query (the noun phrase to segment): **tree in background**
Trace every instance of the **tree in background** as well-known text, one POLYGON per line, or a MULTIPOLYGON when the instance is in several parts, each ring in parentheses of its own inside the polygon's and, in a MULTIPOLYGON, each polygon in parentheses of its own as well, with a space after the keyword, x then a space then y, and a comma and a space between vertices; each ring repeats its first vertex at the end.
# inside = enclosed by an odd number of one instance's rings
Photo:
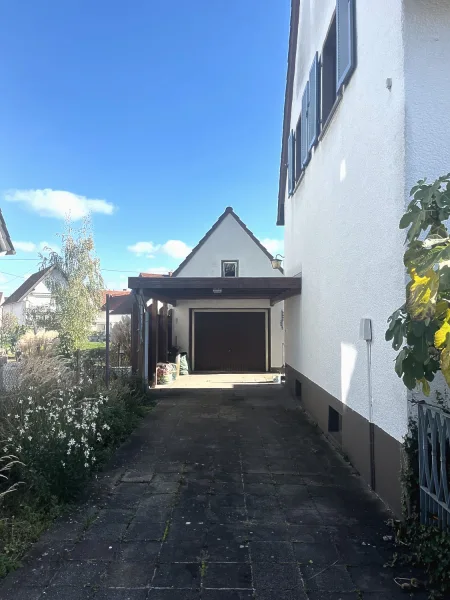
POLYGON ((121 320, 113 325, 111 332, 111 341, 113 353, 117 353, 117 357, 118 363, 122 361, 128 364, 130 363, 131 351, 131 317, 127 316, 123 316, 121 320))
POLYGON ((84 219, 79 229, 75 231, 69 217, 66 222, 65 231, 60 236, 62 242, 60 253, 51 250, 47 258, 41 255, 41 269, 53 266, 63 277, 52 277, 47 281, 54 300, 55 328, 59 334, 61 349, 67 354, 71 353, 87 341, 98 313, 101 309, 104 284, 100 268, 100 261, 95 255, 95 248, 91 225, 89 218, 84 219))
POLYGON ((10 313, 4 312, 3 316, 0 321, 0 348, 7 352, 15 352, 18 341, 25 331, 25 327, 19 325, 18 321, 16 316, 10 313))

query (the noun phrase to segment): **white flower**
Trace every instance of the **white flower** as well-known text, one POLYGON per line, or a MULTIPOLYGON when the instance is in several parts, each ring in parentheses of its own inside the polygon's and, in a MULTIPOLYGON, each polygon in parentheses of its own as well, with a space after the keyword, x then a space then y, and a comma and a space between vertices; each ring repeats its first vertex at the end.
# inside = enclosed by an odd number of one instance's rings
POLYGON ((62 466, 65 467, 65 462, 63 461, 61 461, 62 466))
POLYGON ((32 440, 32 436, 28 436, 28 440, 31 441, 32 440))
POLYGON ((32 396, 29 396, 28 399, 29 402, 31 403, 33 399, 32 396))
POLYGON ((106 430, 110 430, 110 426, 109 425, 105 423, 102 428, 106 430))
POLYGON ((15 416, 16 419, 20 419, 20 417, 17 413, 15 416))
POLYGON ((68 443, 69 447, 73 446, 74 444, 75 446, 76 441, 75 443, 75 439, 71 438, 68 443))
POLYGON ((3 452, 8 453, 8 447, 4 447, 3 450, 3 452))
POLYGON ((86 462, 84 465, 86 469, 87 468, 89 467, 89 463, 86 462))
POLYGON ((22 428, 19 429, 19 434, 22 435, 25 433, 25 430, 22 428))
POLYGON ((7 441, 10 442, 12 442, 13 438, 11 437, 9 437, 7 441))

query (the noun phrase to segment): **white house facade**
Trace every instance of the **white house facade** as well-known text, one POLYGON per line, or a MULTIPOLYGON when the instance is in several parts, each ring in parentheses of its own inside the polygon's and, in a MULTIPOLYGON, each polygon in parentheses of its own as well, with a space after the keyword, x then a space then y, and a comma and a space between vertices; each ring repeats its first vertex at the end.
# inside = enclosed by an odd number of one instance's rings
POLYGON ((405 301, 405 272, 403 267, 404 233, 397 228, 413 184, 423 176, 431 180, 449 171, 450 107, 450 78, 444 77, 442 68, 450 56, 450 3, 433 0, 380 0, 373 4, 360 0, 292 0, 291 21, 278 206, 278 224, 285 226, 285 276, 302 275, 302 295, 285 300, 287 383, 319 424, 343 448, 362 475, 393 509, 399 512, 401 441, 407 430, 407 390, 394 372, 395 353, 384 337, 388 315, 405 301))
POLYGON ((27 310, 32 308, 43 307, 50 307, 52 304, 52 295, 48 285, 50 278, 54 278, 63 279, 61 273, 53 267, 48 267, 30 276, 7 298, 2 307, 3 314, 10 313, 16 316, 20 325, 25 325, 27 310))
MULTIPOLYGON (((280 369, 284 363, 284 347, 283 302, 271 306, 269 299, 221 299, 219 288, 216 297, 202 300, 178 300, 173 312, 172 323, 173 344, 189 354, 192 370, 197 371, 267 371, 280 369)), ((247 228, 231 208, 227 208, 220 218, 176 271, 172 274, 172 278, 229 278, 283 277, 283 271, 272 269, 272 256, 247 228)))

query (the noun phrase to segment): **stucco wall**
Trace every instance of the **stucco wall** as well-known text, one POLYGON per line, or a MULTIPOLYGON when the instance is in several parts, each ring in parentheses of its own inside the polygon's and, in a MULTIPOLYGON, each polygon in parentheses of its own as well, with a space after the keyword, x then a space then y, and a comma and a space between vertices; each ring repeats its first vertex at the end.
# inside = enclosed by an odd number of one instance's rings
MULTIPOLYGON (((402 264, 404 233, 397 229, 404 208, 405 170, 404 116, 405 104, 403 69, 402 5, 391 0, 380 0, 369 7, 357 1, 357 42, 358 64, 327 131, 314 152, 304 178, 293 197, 286 200, 285 254, 286 276, 302 273, 302 297, 286 300, 286 362, 367 419, 369 412, 367 350, 365 342, 359 339, 360 318, 369 317, 373 322, 372 373, 374 422, 399 441, 406 430, 407 414, 405 389, 394 371, 395 353, 384 340, 387 317, 404 301, 404 272, 402 264), (386 78, 393 78, 392 91, 386 88, 386 78)), ((335 0, 301 1, 300 29, 291 126, 294 130, 300 113, 301 96, 315 50, 320 52, 335 8, 335 0)))
POLYGON ((2 306, 2 313, 5 314, 9 313, 15 315, 20 325, 25 323, 25 301, 20 301, 22 302, 18 302, 2 306))
POLYGON ((417 180, 426 177, 431 181, 444 174, 450 172, 450 153, 449 149, 450 131, 450 78, 448 74, 448 68, 450 57, 450 4, 441 0, 404 0, 405 74, 406 104, 406 190, 407 194, 417 180))
MULTIPOLYGON (((191 308, 198 309, 210 309, 214 308, 219 309, 253 309, 270 308, 270 304, 268 300, 215 300, 203 301, 200 300, 196 301, 180 301, 174 310, 173 331, 173 344, 179 346, 182 351, 189 352, 189 316, 191 308)), ((271 351, 272 357, 271 364, 272 368, 280 368, 283 364, 283 356, 284 332, 281 326, 282 312, 283 308, 281 302, 271 309, 271 351)))
POLYGON ((272 269, 270 260, 239 224, 232 215, 228 215, 224 220, 179 273, 177 277, 221 277, 221 260, 239 260, 239 277, 259 277, 263 276, 270 277, 283 276, 280 271, 272 269))

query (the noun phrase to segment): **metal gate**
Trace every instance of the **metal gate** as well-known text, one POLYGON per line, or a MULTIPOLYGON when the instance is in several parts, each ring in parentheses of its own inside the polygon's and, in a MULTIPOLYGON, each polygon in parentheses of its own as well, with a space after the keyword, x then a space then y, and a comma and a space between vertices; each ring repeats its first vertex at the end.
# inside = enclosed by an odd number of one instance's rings
POLYGON ((449 488, 450 476, 450 415, 438 409, 425 405, 419 405, 418 410, 419 462, 420 501, 421 523, 438 525, 442 530, 450 530, 450 492, 449 488))

